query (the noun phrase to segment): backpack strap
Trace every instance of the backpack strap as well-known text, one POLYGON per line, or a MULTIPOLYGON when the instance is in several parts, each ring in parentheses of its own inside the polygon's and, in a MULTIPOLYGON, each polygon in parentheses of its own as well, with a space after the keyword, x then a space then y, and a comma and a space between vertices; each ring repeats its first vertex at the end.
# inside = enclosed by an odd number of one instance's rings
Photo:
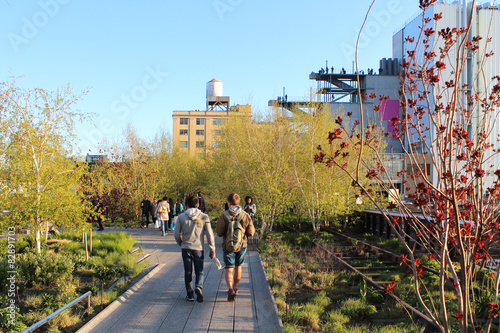
POLYGON ((238 222, 240 222, 242 219, 244 214, 242 210, 236 217, 230 214, 227 210, 223 213, 224 215, 228 221, 229 222, 236 220, 238 222))

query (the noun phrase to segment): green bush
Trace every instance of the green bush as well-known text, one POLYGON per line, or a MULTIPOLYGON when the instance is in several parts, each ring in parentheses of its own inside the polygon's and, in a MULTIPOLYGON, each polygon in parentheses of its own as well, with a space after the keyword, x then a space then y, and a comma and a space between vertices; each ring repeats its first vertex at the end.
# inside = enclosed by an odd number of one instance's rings
POLYGON ((325 326, 325 330, 328 332, 338 332, 341 328, 342 330, 343 326, 349 322, 349 317, 343 314, 339 311, 335 310, 330 312, 326 315, 325 326))
POLYGON ((28 286, 39 287, 56 285, 70 276, 74 269, 74 263, 70 256, 55 254, 44 254, 40 255, 30 252, 18 255, 18 273, 21 280, 28 286))
POLYGON ((23 316, 19 312, 19 308, 17 305, 15 308, 15 319, 12 326, 11 318, 12 319, 10 315, 11 313, 10 309, 6 307, 9 303, 8 295, 0 295, 0 300, 1 304, 0 311, 0 331, 7 333, 23 332, 27 327, 23 322, 23 316))
POLYGON ((314 304, 324 308, 330 305, 331 301, 329 297, 327 296, 326 291, 322 290, 315 294, 311 300, 314 304))
POLYGON ((320 317, 324 310, 324 307, 310 303, 306 303, 299 311, 298 316, 298 320, 301 325, 317 330, 319 329, 320 321, 320 317))
POLYGON ((99 251, 100 250, 105 250, 109 252, 113 252, 124 253, 130 249, 135 245, 136 241, 133 237, 124 232, 115 232, 111 233, 106 233, 97 237, 93 238, 93 250, 99 251))
POLYGON ((73 254, 78 254, 85 255, 85 250, 84 246, 85 245, 80 242, 71 241, 73 242, 63 243, 60 246, 60 251, 64 253, 73 254))
POLYGON ((360 299, 354 299, 350 298, 342 303, 340 309, 341 313, 349 317, 354 320, 370 319, 373 314, 378 313, 374 305, 369 305, 364 301, 360 299))

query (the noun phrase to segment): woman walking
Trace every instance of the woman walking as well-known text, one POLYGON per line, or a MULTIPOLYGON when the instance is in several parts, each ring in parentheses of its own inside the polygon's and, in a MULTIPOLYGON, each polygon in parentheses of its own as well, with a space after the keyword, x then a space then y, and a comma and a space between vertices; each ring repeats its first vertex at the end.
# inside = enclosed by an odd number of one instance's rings
POLYGON ((162 201, 158 204, 157 213, 157 217, 160 223, 161 233, 162 231, 162 236, 165 236, 167 234, 167 230, 168 226, 167 224, 169 220, 170 206, 168 202, 167 196, 163 196, 162 201))

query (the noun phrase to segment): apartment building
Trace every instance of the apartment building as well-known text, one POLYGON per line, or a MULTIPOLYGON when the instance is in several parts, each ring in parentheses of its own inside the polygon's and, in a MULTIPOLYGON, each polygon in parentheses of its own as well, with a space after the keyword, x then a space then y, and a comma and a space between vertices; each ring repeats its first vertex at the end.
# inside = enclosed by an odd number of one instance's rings
POLYGON ((223 86, 221 81, 214 79, 207 83, 206 100, 206 109, 203 111, 199 110, 181 111, 173 111, 173 146, 185 150, 192 154, 203 154, 211 152, 219 146, 224 121, 230 117, 246 117, 251 118, 251 105, 238 105, 230 106, 230 97, 222 95, 223 86))

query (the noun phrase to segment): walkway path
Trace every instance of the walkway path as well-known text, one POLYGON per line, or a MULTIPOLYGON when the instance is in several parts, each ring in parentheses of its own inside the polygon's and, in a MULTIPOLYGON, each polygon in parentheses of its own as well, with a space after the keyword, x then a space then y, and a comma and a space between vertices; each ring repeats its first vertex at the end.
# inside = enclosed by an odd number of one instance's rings
MULTIPOLYGON (((239 285, 239 291, 236 302, 227 302, 227 288, 224 278, 224 269, 218 270, 214 261, 205 256, 205 281, 203 291, 205 299, 203 303, 185 301, 184 273, 180 248, 175 242, 172 233, 162 238, 159 230, 149 229, 124 229, 138 239, 137 246, 143 246, 145 253, 150 253, 149 262, 153 265, 159 264, 146 276, 83 327, 77 332, 167 332, 171 333, 184 332, 283 332, 282 325, 257 251, 247 251, 247 262, 243 267, 243 277, 239 285)), ((222 262, 221 238, 216 237, 218 259, 222 262)), ((204 251, 208 255, 208 245, 204 251)))

